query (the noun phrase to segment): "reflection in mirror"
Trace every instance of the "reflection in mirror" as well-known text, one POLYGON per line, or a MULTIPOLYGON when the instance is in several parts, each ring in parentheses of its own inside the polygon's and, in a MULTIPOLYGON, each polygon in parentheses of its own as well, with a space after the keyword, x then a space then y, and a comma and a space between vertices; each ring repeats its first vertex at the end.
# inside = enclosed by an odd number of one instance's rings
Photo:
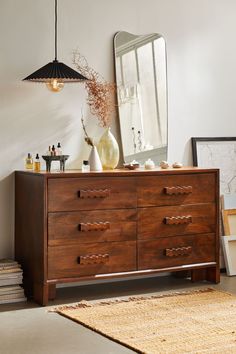
POLYGON ((147 158, 151 158, 156 163, 167 159, 167 89, 166 66, 166 55, 165 42, 162 36, 158 34, 143 35, 141 36, 133 35, 127 32, 118 32, 114 39, 117 92, 121 136, 124 158, 125 162, 130 162, 135 159, 142 164, 147 158))

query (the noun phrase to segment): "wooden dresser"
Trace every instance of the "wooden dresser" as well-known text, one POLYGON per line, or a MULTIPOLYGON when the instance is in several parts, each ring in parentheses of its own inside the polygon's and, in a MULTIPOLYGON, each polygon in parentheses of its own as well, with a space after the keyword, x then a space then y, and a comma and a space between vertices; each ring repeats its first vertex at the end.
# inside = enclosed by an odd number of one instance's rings
POLYGON ((43 305, 55 297, 56 284, 84 280, 91 280, 165 272, 173 272, 189 270, 193 281, 204 280, 219 282, 219 248, 218 217, 219 190, 218 169, 181 168, 164 170, 137 170, 133 171, 123 170, 83 173, 79 171, 68 171, 64 173, 39 173, 20 171, 15 172, 15 256, 17 261, 21 263, 24 271, 24 282, 26 294, 34 297, 35 301, 43 305))

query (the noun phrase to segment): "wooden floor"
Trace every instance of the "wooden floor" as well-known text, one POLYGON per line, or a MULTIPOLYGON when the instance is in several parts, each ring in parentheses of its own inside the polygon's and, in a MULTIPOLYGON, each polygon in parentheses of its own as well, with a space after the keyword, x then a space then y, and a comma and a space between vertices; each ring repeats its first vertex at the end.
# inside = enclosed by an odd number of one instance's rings
POLYGON ((236 277, 227 277, 224 273, 221 277, 221 283, 217 285, 205 282, 193 284, 187 279, 177 279, 170 276, 163 276, 152 278, 138 279, 120 282, 93 284, 74 287, 61 288, 57 289, 57 297, 55 301, 51 301, 48 307, 40 307, 36 304, 30 301, 24 304, 0 305, 0 353, 3 354, 104 354, 126 354, 134 352, 97 334, 61 316, 47 311, 51 306, 70 303, 79 301, 83 299, 90 300, 128 296, 153 294, 170 292, 193 288, 212 287, 236 294, 236 277))

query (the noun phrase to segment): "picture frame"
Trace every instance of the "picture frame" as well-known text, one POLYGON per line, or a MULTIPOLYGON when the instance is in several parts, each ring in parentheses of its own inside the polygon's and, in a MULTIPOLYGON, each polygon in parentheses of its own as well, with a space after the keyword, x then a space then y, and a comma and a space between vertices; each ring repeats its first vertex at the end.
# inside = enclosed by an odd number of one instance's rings
POLYGON ((232 194, 222 194, 221 197, 221 210, 236 209, 236 193, 232 194))
POLYGON ((224 235, 227 236, 236 235, 236 209, 230 209, 226 210, 222 210, 222 215, 224 230, 224 235))
POLYGON ((236 274, 236 236, 234 235, 230 235, 232 236, 223 236, 221 237, 223 253, 224 255, 226 270, 228 276, 235 276, 236 274))
POLYGON ((220 193, 223 194, 236 193, 236 137, 191 137, 192 144, 193 166, 205 168, 220 168, 220 193))

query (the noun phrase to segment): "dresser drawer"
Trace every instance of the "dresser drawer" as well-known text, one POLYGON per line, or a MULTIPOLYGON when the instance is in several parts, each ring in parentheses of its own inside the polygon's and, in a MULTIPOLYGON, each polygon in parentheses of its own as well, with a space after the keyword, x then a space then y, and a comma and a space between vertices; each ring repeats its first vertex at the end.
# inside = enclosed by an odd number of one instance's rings
POLYGON ((136 209, 118 210, 101 210, 91 211, 69 212, 64 212, 48 213, 48 245, 55 245, 75 243, 89 243, 96 242, 113 241, 136 240, 137 218, 137 214, 136 209))
POLYGON ((134 208, 137 204, 137 200, 135 180, 134 178, 118 177, 113 178, 105 177, 92 177, 88 178, 53 178, 48 180, 48 211, 63 211, 104 209, 129 208, 134 208))
POLYGON ((149 241, 138 241, 138 270, 157 268, 167 268, 189 264, 212 262, 216 261, 215 248, 215 234, 202 234, 200 235, 178 236, 170 238, 165 238, 149 241))
POLYGON ((140 208, 138 212, 138 239, 151 239, 179 235, 184 235, 215 232, 216 224, 216 210, 215 204, 198 204, 194 205, 187 205, 164 207, 158 207, 140 208))
POLYGON ((48 279, 67 278, 100 274, 107 273, 123 272, 128 271, 136 270, 136 241, 128 241, 126 242, 118 242, 96 243, 65 246, 48 247, 48 279))
POLYGON ((187 204, 200 203, 213 202, 215 201, 216 181, 216 175, 208 173, 197 173, 192 175, 177 175, 155 176, 146 176, 138 179, 137 189, 138 197, 138 206, 142 207, 149 206, 159 206, 172 205, 187 204))

